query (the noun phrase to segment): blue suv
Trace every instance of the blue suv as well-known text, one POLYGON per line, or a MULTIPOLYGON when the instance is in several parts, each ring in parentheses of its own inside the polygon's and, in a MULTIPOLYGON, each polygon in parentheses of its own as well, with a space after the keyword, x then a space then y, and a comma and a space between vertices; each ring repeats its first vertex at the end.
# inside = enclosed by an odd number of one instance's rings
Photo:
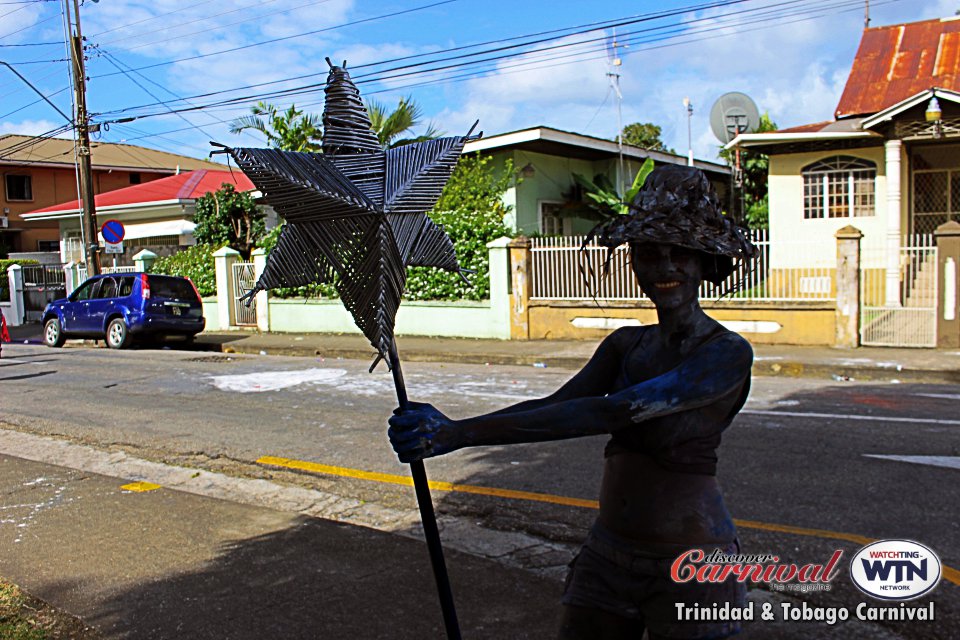
POLYGON ((203 330, 205 325, 200 297, 193 283, 188 278, 140 273, 125 273, 90 277, 65 299, 55 300, 46 306, 43 316, 45 344, 51 347, 60 347, 68 337, 104 338, 110 348, 121 349, 130 345, 135 337, 147 336, 160 337, 178 335, 190 339, 203 330))

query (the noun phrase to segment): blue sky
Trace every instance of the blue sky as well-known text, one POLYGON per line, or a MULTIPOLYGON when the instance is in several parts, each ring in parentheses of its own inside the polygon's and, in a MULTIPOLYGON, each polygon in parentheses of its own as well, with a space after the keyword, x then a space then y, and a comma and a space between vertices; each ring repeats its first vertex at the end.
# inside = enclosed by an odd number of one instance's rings
MULTIPOLYGON (((611 139, 617 134, 617 105, 607 75, 609 69, 602 39, 611 29, 575 35, 550 34, 552 41, 500 51, 501 59, 427 74, 422 66, 387 73, 394 67, 478 51, 447 49, 673 10, 677 14, 620 27, 619 34, 631 46, 620 50, 623 123, 650 121, 661 125, 665 142, 682 153, 687 147, 686 96, 693 103, 692 136, 696 157, 715 160, 718 143, 708 128, 709 105, 728 90, 745 92, 782 127, 831 119, 863 29, 864 2, 855 0, 671 0, 652 2, 597 0, 587 2, 472 0, 102 0, 81 6, 82 29, 91 48, 87 65, 89 110, 101 121, 140 114, 134 122, 111 125, 99 138, 199 156, 207 154, 210 139, 231 145, 260 146, 264 141, 255 135, 230 135, 226 122, 247 112, 255 97, 230 105, 208 107, 212 102, 319 83, 301 95, 270 98, 279 107, 295 103, 320 114, 328 56, 337 61, 348 60, 363 94, 391 105, 408 94, 424 107, 425 117, 447 133, 464 133, 477 118, 487 135, 541 124, 611 139), (166 111, 192 106, 206 107, 176 115, 166 111), (274 84, 224 93, 217 92, 267 82, 274 84), (383 61, 417 55, 422 56, 386 65, 383 61)), ((59 0, 1 1, 0 6, 0 60, 12 64, 65 112, 71 113, 68 68, 59 0)), ((8 70, 0 66, 0 133, 41 134, 63 124, 60 116, 8 70)), ((960 0, 870 0, 872 26, 951 16, 960 8, 960 0)), ((513 40, 480 49, 524 43, 513 40)), ((462 58, 441 63, 454 64, 476 59, 462 58)))

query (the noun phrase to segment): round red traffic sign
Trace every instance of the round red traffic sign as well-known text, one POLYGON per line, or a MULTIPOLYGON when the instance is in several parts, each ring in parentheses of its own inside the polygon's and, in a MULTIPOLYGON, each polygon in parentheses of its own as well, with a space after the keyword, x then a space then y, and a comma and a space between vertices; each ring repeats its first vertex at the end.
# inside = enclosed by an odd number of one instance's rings
POLYGON ((113 244, 117 244, 123 241, 125 234, 125 230, 123 225, 119 220, 111 219, 104 222, 101 228, 101 232, 106 243, 113 244))

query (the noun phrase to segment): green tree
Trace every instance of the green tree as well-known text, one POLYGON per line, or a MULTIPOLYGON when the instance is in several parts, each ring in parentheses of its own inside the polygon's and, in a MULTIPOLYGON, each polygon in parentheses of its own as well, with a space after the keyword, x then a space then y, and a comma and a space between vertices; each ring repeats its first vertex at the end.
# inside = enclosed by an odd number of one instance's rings
POLYGON ((319 151, 322 126, 320 117, 297 109, 293 104, 285 111, 280 111, 278 107, 261 101, 251 107, 251 115, 243 116, 231 121, 229 131, 235 135, 251 129, 259 132, 266 137, 268 146, 289 151, 319 151))
POLYGON ((503 219, 510 209, 502 201, 503 195, 516 178, 512 161, 508 160, 499 171, 495 168, 490 157, 476 154, 462 156, 436 205, 429 214, 432 220, 443 227, 452 240, 460 266, 473 272, 469 277, 469 285, 456 275, 436 268, 409 267, 406 297, 411 300, 438 299, 452 300, 457 299, 480 300, 489 298, 489 265, 487 243, 499 237, 512 235, 511 230, 504 225, 503 219))
POLYGON ((623 144, 639 147, 645 149, 671 153, 675 153, 673 149, 668 148, 661 139, 662 131, 661 127, 655 124, 647 122, 627 124, 623 129, 621 135, 623 144))
POLYGON ((427 125, 427 129, 422 135, 411 137, 400 138, 400 136, 411 131, 420 123, 423 114, 422 107, 415 102, 409 97, 399 99, 397 109, 387 114, 387 107, 378 101, 372 100, 367 101, 366 105, 373 129, 384 149, 391 148, 407 144, 434 139, 444 134, 431 123, 427 125))
POLYGON ((218 191, 207 193, 196 201, 194 238, 198 244, 216 247, 229 246, 240 252, 245 258, 249 258, 251 251, 265 233, 264 215, 249 193, 238 192, 232 184, 224 183, 218 191))
MULTIPOLYGON (((769 208, 768 199, 768 183, 769 159, 767 155, 758 152, 745 149, 740 152, 740 163, 742 174, 742 192, 744 208, 744 217, 749 227, 755 229, 768 229, 769 208)), ((777 131, 778 127, 772 120, 768 113, 764 113, 755 132, 760 133, 777 131)), ((735 151, 721 149, 720 156, 730 165, 735 164, 735 151)))

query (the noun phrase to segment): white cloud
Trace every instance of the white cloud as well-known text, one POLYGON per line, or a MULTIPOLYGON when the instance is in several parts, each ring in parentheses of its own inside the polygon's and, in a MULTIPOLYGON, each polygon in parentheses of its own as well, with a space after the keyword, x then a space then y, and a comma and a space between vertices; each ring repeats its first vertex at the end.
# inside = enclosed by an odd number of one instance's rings
POLYGON ((0 134, 39 135, 55 129, 60 126, 60 123, 47 120, 23 120, 18 122, 8 121, 0 122, 0 134))

